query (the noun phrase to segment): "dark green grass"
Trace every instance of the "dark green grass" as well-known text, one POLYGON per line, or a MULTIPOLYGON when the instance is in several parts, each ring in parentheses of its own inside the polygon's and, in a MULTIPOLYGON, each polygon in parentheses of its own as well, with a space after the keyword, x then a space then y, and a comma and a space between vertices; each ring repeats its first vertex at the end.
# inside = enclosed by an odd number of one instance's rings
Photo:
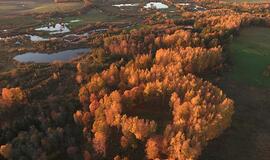
POLYGON ((253 28, 245 28, 240 32, 240 36, 234 39, 231 43, 228 48, 233 65, 232 68, 232 72, 228 73, 228 77, 241 82, 246 83, 250 85, 266 87, 270 87, 270 77, 264 77, 263 74, 264 71, 270 63, 270 28, 251 27, 253 28))

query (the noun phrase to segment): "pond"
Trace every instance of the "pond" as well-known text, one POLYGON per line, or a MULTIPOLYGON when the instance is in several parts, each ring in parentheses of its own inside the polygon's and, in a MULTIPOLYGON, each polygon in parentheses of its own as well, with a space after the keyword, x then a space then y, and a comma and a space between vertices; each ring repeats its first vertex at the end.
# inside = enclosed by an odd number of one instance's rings
POLYGON ((29 62, 40 63, 48 63, 56 61, 68 61, 77 58, 85 53, 89 52, 91 50, 88 48, 82 48, 78 49, 75 49, 62 51, 55 53, 48 54, 48 53, 30 52, 25 53, 20 55, 15 56, 14 59, 15 60, 19 62, 25 63, 29 62))

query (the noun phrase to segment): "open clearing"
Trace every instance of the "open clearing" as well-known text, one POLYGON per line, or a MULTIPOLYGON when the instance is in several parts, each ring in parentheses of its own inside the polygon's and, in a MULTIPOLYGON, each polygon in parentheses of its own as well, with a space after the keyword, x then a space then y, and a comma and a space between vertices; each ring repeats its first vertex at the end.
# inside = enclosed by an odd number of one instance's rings
POLYGON ((203 152, 199 160, 268 160, 270 156, 270 143, 270 122, 269 118, 270 114, 270 101, 269 97, 270 93, 270 89, 265 88, 261 88, 251 87, 240 82, 233 81, 228 79, 226 75, 222 75, 222 80, 215 84, 223 90, 227 95, 229 97, 233 98, 235 102, 235 112, 233 116, 232 121, 231 127, 224 132, 221 136, 214 140, 210 142, 203 152))
POLYGON ((246 28, 240 31, 240 35, 233 40, 229 47, 229 52, 232 63, 232 70, 221 74, 222 75, 213 75, 214 79, 218 76, 219 78, 215 80, 208 75, 206 79, 208 79, 223 90, 227 95, 229 97, 233 98, 235 102, 235 112, 233 116, 231 127, 223 133, 220 137, 209 143, 200 158, 200 160, 256 160, 254 159, 263 160, 268 160, 270 156, 269 144, 270 138, 269 131, 270 133, 270 123, 269 119, 270 113, 270 101, 269 97, 270 93, 270 77, 266 78, 262 76, 263 69, 270 63, 270 48, 269 44, 270 36, 270 29, 257 27, 252 27, 250 28, 246 28))
POLYGON ((48 1, 36 1, 32 0, 28 1, 20 1, 16 0, 12 1, 4 0, 5 1, 0 1, 0 16, 6 16, 22 14, 34 13, 38 13, 64 12, 68 12, 74 10, 80 9, 84 5, 83 2, 62 3, 57 4, 52 1, 46 0, 48 1))
POLYGON ((270 63, 270 47, 269 43, 270 39, 270 29, 266 28, 255 27, 251 28, 247 28, 240 31, 240 36, 235 38, 229 46, 228 51, 231 57, 232 65, 232 71, 228 75, 231 79, 245 83, 250 85, 266 87, 270 87, 270 77, 263 76, 263 73, 267 67, 270 63))

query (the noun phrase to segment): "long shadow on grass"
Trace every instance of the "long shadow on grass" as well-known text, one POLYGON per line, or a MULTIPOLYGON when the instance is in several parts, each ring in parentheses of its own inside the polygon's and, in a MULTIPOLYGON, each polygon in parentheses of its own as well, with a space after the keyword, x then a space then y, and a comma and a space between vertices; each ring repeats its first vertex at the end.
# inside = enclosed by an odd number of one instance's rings
POLYGON ((217 84, 227 95, 235 101, 235 114, 233 115, 231 128, 227 129, 221 136, 214 140, 210 142, 201 155, 200 160, 269 160, 270 156, 270 93, 270 89, 264 88, 258 88, 252 87, 242 84, 238 82, 234 82, 227 80, 223 80, 217 84))

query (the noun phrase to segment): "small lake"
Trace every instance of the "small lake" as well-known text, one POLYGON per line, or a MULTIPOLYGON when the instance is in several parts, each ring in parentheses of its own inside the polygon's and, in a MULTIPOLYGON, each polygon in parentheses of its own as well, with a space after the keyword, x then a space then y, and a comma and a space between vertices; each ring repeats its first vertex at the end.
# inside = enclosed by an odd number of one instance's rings
POLYGON ((51 54, 46 53, 34 52, 29 52, 19 55, 15 56, 14 59, 19 62, 28 63, 26 62, 43 63, 48 63, 56 61, 68 61, 77 58, 85 53, 89 52, 91 50, 88 48, 82 48, 78 49, 75 49, 62 51, 55 53, 49 53, 51 54))

